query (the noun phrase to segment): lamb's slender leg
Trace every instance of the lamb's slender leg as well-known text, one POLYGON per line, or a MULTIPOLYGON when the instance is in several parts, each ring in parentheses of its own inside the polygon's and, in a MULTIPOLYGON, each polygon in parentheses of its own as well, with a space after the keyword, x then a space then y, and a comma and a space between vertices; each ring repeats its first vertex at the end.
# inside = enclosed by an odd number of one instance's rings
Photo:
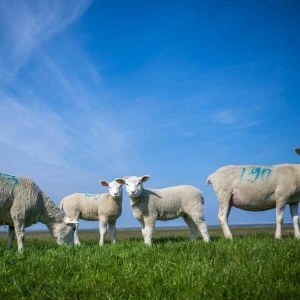
POLYGON ((284 211, 286 204, 284 201, 277 201, 276 204, 276 227, 275 238, 277 239, 281 239, 282 234, 281 230, 284 216, 284 211))
POLYGON ((196 225, 193 221, 189 216, 185 215, 186 216, 183 216, 184 221, 185 221, 189 228, 190 233, 189 231, 190 240, 193 241, 197 239, 198 235, 198 229, 196 225))
POLYGON ((293 203, 289 205, 290 207, 290 212, 292 217, 294 228, 294 236, 296 239, 300 239, 299 223, 298 206, 299 203, 297 202, 298 203, 293 203))
POLYGON ((230 213, 231 207, 229 204, 229 201, 224 202, 220 201, 220 206, 218 216, 219 221, 221 225, 224 236, 227 239, 232 239, 232 234, 229 228, 228 223, 228 218, 230 213))
POLYGON ((193 217, 193 221, 196 225, 201 234, 202 237, 205 242, 209 242, 210 240, 210 236, 208 232, 207 226, 205 222, 204 217, 199 216, 194 218, 193 217))
POLYGON ((99 223, 100 237, 99 245, 102 246, 104 243, 104 241, 107 229, 107 222, 108 222, 107 218, 103 217, 99 219, 99 223))
POLYGON ((24 221, 20 221, 14 222, 15 232, 17 238, 18 250, 19 252, 23 250, 24 233, 24 221))
POLYGON ((145 225, 144 220, 139 220, 140 223, 142 228, 141 229, 144 241, 145 241, 146 235, 145 229, 145 225))
POLYGON ((8 233, 7 247, 10 248, 12 247, 12 243, 14 239, 15 235, 15 230, 13 226, 9 226, 8 233))
POLYGON ((108 224, 111 236, 111 243, 113 243, 113 244, 117 241, 115 240, 116 230, 116 220, 112 220, 114 221, 108 221, 108 224))
POLYGON ((145 219, 144 220, 145 226, 143 230, 142 228, 144 239, 144 241, 146 245, 151 246, 152 242, 152 237, 155 225, 155 219, 149 218, 145 219))
MULTIPOLYGON (((74 239, 74 244, 76 245, 80 245, 80 243, 78 235, 78 231, 79 223, 77 224, 75 224, 74 239)), ((76 221, 78 221, 77 219, 76 221)))

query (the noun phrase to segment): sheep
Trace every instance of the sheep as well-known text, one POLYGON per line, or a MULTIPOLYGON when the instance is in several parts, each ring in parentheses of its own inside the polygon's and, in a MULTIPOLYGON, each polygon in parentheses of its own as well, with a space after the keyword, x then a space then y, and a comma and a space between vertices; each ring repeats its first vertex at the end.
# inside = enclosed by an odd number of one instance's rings
POLYGON ((204 218, 203 213, 203 208, 204 200, 201 191, 192 186, 185 185, 170 187, 162 189, 146 189, 143 187, 143 183, 149 180, 151 176, 145 175, 141 177, 133 176, 127 176, 123 178, 116 178, 115 181, 121 184, 125 184, 127 193, 130 198, 130 204, 135 218, 141 223, 143 236, 145 244, 151 246, 153 230, 154 230, 156 220, 169 220, 182 217, 190 229, 190 240, 196 240, 199 230, 205 242, 209 242, 210 238, 204 218))
POLYGON ((276 208, 276 225, 275 238, 280 239, 282 235, 281 228, 283 221, 283 214, 286 204, 289 204, 294 227, 294 235, 296 239, 300 239, 298 209, 298 203, 300 200, 300 165, 292 164, 281 164, 283 165, 265 166, 243 165, 237 166, 231 165, 222 167, 207 177, 206 185, 212 184, 215 193, 220 204, 218 216, 225 238, 232 239, 232 235, 228 226, 228 219, 231 207, 233 206, 237 208, 249 211, 263 211, 276 208))
POLYGON ((74 239, 75 221, 64 215, 63 213, 47 195, 39 188, 35 182, 28 178, 16 176, 0 173, 0 226, 5 225, 9 225, 7 245, 9 249, 11 248, 14 237, 17 236, 18 251, 21 252, 23 248, 24 235, 24 229, 38 222, 44 223, 48 228, 53 237, 54 237, 59 245, 74 244, 74 239))
POLYGON ((300 155, 300 148, 296 148, 294 149, 296 153, 296 154, 300 155))
MULTIPOLYGON (((100 239, 99 243, 100 247, 104 244, 104 240, 108 224, 111 235, 111 243, 115 243, 116 226, 116 222, 122 212, 122 184, 117 183, 116 181, 108 182, 104 180, 100 180, 99 183, 104 186, 109 188, 109 193, 101 194, 87 194, 77 193, 67 196, 61 201, 60 206, 66 213, 68 215, 77 221, 80 219, 91 221, 99 220, 100 239)), ((75 245, 81 245, 78 236, 78 223, 74 233, 74 241, 75 245)))

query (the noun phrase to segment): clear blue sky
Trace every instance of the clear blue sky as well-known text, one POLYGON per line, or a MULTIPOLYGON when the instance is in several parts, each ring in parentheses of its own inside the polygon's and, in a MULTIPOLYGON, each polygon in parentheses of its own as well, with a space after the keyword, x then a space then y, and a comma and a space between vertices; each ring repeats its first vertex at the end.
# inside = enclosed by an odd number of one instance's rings
MULTIPOLYGON (((207 176, 221 166, 232 164, 261 164, 300 163, 292 149, 300 145, 300 103, 299 99, 300 65, 300 1, 83 1, 5 0, 0 3, 0 171, 5 173, 30 177, 58 204, 61 198, 73 192, 98 193, 107 191, 97 183, 101 179, 110 181, 117 177, 149 174, 151 178, 144 187, 157 188, 182 184, 194 185, 203 191, 205 198, 205 217, 209 225, 217 225, 218 203, 211 186, 204 186, 207 176)), ((275 211, 255 213, 232 209, 229 224, 275 222, 275 211)), ((123 214, 117 223, 118 227, 140 227, 132 215, 128 198, 124 191, 123 214)), ((99 228, 96 222, 85 222, 80 228, 99 228)), ((157 225, 184 225, 182 219, 157 225)), ((291 221, 287 207, 285 222, 291 221)))

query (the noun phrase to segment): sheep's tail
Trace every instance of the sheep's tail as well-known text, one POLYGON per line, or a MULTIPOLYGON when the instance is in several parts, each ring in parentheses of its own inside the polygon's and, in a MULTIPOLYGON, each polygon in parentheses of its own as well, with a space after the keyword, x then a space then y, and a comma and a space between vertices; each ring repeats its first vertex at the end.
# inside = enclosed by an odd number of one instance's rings
POLYGON ((212 181, 212 175, 214 174, 210 174, 207 179, 206 182, 206 186, 207 186, 212 183, 211 179, 212 181))

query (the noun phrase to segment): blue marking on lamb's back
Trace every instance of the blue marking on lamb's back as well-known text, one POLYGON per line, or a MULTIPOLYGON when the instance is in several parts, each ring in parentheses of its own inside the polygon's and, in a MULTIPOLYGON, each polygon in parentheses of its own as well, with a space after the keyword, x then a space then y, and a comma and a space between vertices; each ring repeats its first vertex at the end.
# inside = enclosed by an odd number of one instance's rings
POLYGON ((101 194, 85 194, 86 197, 93 198, 96 200, 98 200, 101 196, 101 194))

